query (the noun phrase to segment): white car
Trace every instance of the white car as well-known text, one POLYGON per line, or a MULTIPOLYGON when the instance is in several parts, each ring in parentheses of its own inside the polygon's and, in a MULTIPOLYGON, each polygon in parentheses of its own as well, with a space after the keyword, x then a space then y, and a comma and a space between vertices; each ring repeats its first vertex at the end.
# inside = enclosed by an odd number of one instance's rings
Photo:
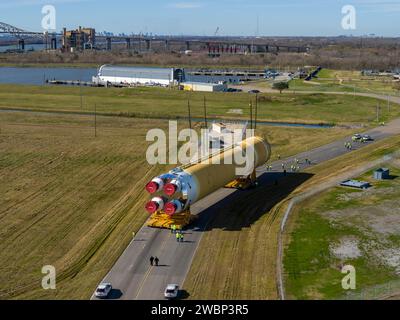
POLYGON ((354 142, 362 140, 362 135, 360 134, 355 134, 354 136, 353 134, 352 141, 354 142))
POLYGON ((98 298, 107 298, 110 293, 112 289, 112 285, 109 283, 101 283, 97 288, 95 292, 95 296, 98 298))
POLYGON ((174 299, 178 297, 179 290, 179 286, 176 284, 169 284, 166 288, 164 293, 164 297, 168 299, 174 299))

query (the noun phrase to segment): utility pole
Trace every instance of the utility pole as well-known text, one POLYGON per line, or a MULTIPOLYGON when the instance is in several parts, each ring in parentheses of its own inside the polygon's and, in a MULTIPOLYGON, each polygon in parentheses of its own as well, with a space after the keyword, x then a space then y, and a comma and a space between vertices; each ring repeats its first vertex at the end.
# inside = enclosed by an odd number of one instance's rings
POLYGON ((380 106, 378 102, 376 110, 377 118, 377 123, 379 123, 380 115, 380 106))
POLYGON ((257 125, 258 109, 258 94, 256 94, 256 98, 255 111, 254 129, 256 130, 257 129, 257 125))
POLYGON ((388 113, 390 113, 391 109, 390 107, 390 103, 389 94, 387 94, 387 103, 388 113))
POLYGON ((95 133, 95 137, 97 137, 97 106, 95 103, 95 110, 94 117, 95 133))
POLYGON ((204 118, 205 128, 209 127, 208 126, 207 119, 207 109, 206 102, 206 98, 204 95, 204 118))
POLYGON ((83 104, 82 89, 82 82, 81 79, 79 83, 80 91, 80 107, 82 111, 83 108, 83 104))
POLYGON ((189 124, 189 128, 192 129, 191 114, 190 100, 188 98, 188 108, 189 124))
POLYGON ((251 100, 249 104, 250 110, 250 129, 253 129, 253 109, 252 102, 251 100))

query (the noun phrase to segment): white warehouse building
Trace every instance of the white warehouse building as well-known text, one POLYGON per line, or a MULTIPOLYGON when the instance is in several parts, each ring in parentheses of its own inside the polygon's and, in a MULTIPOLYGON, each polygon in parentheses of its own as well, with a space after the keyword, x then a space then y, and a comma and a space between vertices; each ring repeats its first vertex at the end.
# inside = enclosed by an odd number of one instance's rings
POLYGON ((186 91, 192 91, 213 92, 221 92, 226 90, 227 89, 227 85, 223 83, 211 83, 191 82, 184 82, 183 84, 182 82, 183 89, 186 91))
POLYGON ((184 81, 184 69, 148 67, 134 67, 120 66, 104 65, 99 68, 97 76, 92 78, 94 83, 102 85, 150 85, 165 86, 176 85, 180 82, 184 81))

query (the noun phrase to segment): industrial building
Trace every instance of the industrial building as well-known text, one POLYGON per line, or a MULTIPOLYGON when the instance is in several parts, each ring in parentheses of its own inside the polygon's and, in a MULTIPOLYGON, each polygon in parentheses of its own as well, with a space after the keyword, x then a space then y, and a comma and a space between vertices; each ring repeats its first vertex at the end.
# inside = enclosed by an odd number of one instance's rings
POLYGON ((93 78, 93 82, 99 85, 116 85, 114 86, 125 85, 131 86, 138 85, 161 86, 171 86, 176 85, 183 81, 184 81, 184 70, 177 68, 168 68, 146 67, 134 67, 118 66, 104 65, 99 68, 98 75, 93 78))
POLYGON ((182 84, 183 86, 183 90, 188 91, 192 91, 213 92, 222 92, 226 90, 227 89, 227 85, 226 84, 216 83, 211 83, 191 82, 186 82, 182 84))
POLYGON ((73 51, 82 51, 86 49, 93 49, 95 45, 96 41, 96 34, 95 29, 91 28, 84 28, 80 27, 76 30, 67 31, 65 27, 63 30, 62 41, 62 49, 64 52, 73 51))
POLYGON ((367 189, 371 187, 371 184, 368 182, 361 181, 355 180, 347 180, 340 183, 340 186, 348 187, 352 188, 363 189, 367 189))
POLYGON ((374 179, 379 180, 391 179, 390 178, 390 170, 387 168, 380 168, 374 171, 374 179))

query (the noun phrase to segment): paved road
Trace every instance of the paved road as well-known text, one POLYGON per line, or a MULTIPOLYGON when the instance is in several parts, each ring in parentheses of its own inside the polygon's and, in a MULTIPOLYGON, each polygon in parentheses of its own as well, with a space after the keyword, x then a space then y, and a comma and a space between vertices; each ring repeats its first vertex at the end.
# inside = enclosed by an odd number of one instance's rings
MULTIPOLYGON (((185 243, 177 243, 173 235, 167 230, 152 229, 145 226, 141 229, 103 281, 112 283, 115 289, 111 296, 112 299, 127 299, 156 300, 163 299, 163 292, 167 284, 176 283, 182 287, 205 229, 212 216, 218 213, 219 209, 232 199, 238 191, 227 189, 221 189, 192 206, 192 213, 199 217, 191 228, 185 232, 185 243), (150 255, 157 256, 160 260, 160 267, 151 267, 149 261, 150 255)), ((264 169, 258 171, 258 176, 263 175, 263 179, 271 183, 280 177, 282 162, 288 168, 293 164, 295 158, 300 160, 301 169, 311 166, 303 161, 307 158, 311 160, 313 165, 332 159, 349 152, 344 146, 344 141, 350 141, 350 137, 307 151, 286 159, 272 163, 274 172, 266 173, 264 169)), ((386 126, 373 129, 365 132, 377 141, 392 135, 400 134, 400 119, 391 122, 386 126)), ((353 150, 361 148, 367 144, 356 143, 353 150)))

